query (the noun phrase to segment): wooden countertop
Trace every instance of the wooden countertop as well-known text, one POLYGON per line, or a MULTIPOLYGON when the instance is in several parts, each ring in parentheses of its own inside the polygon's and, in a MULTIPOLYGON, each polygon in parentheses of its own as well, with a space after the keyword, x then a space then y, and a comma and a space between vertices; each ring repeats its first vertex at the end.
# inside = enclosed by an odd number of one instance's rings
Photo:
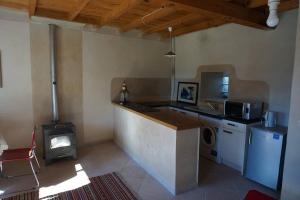
POLYGON ((112 104, 119 107, 131 112, 132 112, 148 119, 161 124, 170 128, 177 130, 185 130, 197 128, 203 126, 203 122, 202 122, 198 119, 195 117, 189 116, 183 113, 177 111, 166 109, 157 109, 159 110, 153 112, 149 112, 145 111, 146 112, 139 111, 133 108, 130 108, 113 102, 112 104))

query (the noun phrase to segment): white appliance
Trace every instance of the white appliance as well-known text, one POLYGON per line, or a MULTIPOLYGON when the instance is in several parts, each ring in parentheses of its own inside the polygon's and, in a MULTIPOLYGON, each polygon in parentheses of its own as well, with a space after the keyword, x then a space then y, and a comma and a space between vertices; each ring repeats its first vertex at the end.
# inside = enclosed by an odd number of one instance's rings
POLYGON ((279 127, 279 126, 271 128, 264 127, 263 125, 254 125, 251 129, 248 139, 248 147, 247 151, 246 160, 245 176, 250 179, 278 191, 281 187, 283 169, 285 150, 286 145, 287 129, 286 127, 279 127))
POLYGON ((200 154, 201 156, 218 163, 220 163, 220 156, 219 145, 220 135, 219 131, 221 126, 222 125, 221 120, 213 118, 200 115, 199 114, 199 119, 205 123, 205 124, 200 130, 200 154))
POLYGON ((277 113, 272 111, 267 111, 264 116, 264 120, 265 124, 264 122, 265 127, 269 127, 271 128, 276 126, 277 122, 277 113))

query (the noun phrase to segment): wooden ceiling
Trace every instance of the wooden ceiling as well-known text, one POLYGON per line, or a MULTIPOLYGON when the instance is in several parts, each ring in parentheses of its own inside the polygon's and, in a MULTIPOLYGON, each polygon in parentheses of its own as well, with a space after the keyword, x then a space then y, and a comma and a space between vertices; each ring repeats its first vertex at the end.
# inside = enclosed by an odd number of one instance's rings
MULTIPOLYGON (((168 37, 167 27, 173 26, 173 35, 177 36, 191 32, 218 26, 229 23, 235 23, 260 29, 268 29, 266 25, 266 21, 268 14, 267 0, 0 0, 0 6, 23 10, 29 13, 29 16, 38 16, 77 22, 94 25, 101 27, 105 25, 117 27, 123 32, 133 29, 141 29, 145 34, 158 33, 164 37, 168 37)), ((279 8, 280 12, 298 8, 299 0, 282 0, 279 8)))

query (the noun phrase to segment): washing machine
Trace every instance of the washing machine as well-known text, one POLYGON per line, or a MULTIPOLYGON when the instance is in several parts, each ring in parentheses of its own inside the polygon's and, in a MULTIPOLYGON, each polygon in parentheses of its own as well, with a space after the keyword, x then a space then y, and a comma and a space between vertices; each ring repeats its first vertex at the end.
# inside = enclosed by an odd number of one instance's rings
POLYGON ((221 120, 205 116, 200 115, 199 118, 202 122, 203 120, 204 125, 200 130, 200 154, 201 156, 213 161, 217 163, 221 162, 219 148, 220 133, 220 129, 222 125, 221 120))

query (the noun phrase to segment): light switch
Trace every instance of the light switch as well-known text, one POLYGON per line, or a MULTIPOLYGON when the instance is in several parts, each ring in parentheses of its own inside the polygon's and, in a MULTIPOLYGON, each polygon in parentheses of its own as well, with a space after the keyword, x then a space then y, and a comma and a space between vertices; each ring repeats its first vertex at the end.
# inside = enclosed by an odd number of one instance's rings
POLYGON ((297 121, 297 126, 300 127, 300 120, 297 121))

